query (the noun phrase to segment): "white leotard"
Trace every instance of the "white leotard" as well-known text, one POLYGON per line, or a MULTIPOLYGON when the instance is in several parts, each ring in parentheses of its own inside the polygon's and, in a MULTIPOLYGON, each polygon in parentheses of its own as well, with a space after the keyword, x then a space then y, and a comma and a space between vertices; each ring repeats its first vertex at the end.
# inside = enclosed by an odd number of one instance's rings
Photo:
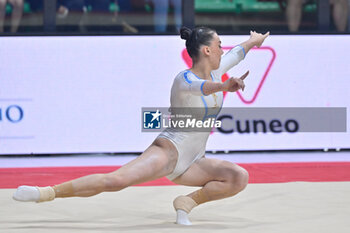
MULTIPOLYGON (((223 92, 218 92, 206 96, 203 93, 203 84, 207 81, 198 77, 188 69, 179 73, 174 80, 171 91, 171 108, 182 107, 190 107, 203 108, 203 119, 214 116, 208 116, 208 109, 215 109, 217 113, 220 111, 223 103, 223 92)), ((167 128, 157 137, 165 138, 172 142, 177 149, 178 153, 178 160, 174 171, 166 177, 171 180, 172 180, 184 173, 194 162, 205 155, 205 151, 206 145, 210 132, 185 132, 172 128, 167 128)), ((221 82, 221 76, 231 68, 239 63, 245 56, 245 52, 242 46, 236 46, 223 56, 220 63, 219 69, 212 71, 211 75, 213 82, 221 82)))

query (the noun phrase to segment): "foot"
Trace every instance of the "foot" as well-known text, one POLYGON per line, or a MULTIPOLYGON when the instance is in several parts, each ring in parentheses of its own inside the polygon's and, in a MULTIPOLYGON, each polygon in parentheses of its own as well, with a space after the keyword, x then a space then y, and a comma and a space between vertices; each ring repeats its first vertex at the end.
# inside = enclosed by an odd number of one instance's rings
POLYGON ((176 224, 185 225, 192 225, 192 224, 188 218, 188 214, 184 211, 179 209, 178 211, 177 209, 177 215, 176 224))
POLYGON ((28 202, 35 202, 39 201, 40 197, 40 192, 38 188, 33 186, 19 186, 16 191, 13 195, 13 199, 17 201, 28 202))

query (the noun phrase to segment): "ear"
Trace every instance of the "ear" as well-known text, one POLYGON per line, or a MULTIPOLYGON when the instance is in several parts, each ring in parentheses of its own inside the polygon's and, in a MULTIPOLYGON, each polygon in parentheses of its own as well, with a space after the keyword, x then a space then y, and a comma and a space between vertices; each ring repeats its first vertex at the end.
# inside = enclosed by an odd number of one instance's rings
POLYGON ((209 55, 210 54, 210 50, 209 46, 203 46, 202 50, 204 55, 209 55))

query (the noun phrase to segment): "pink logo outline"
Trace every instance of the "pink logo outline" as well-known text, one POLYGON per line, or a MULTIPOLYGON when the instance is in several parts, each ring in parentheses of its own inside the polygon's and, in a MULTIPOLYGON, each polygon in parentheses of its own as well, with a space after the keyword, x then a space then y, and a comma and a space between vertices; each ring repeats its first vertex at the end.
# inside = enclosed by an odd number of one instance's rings
MULTIPOLYGON (((236 92, 239 98, 243 103, 248 104, 252 104, 256 99, 261 89, 263 84, 265 81, 268 74, 269 73, 273 63, 274 63, 276 57, 276 53, 274 49, 268 46, 263 46, 259 48, 255 47, 251 49, 254 50, 268 50, 272 52, 272 57, 264 74, 251 100, 245 100, 240 91, 236 92)), ((182 57, 189 68, 192 66, 192 61, 185 48, 182 52, 182 57)), ((221 78, 223 82, 227 80, 229 76, 226 72, 221 78)), ((221 47, 225 50, 229 50, 235 47, 236 46, 224 46, 226 47, 221 47)), ((227 93, 225 91, 224 94, 224 99, 227 93)))

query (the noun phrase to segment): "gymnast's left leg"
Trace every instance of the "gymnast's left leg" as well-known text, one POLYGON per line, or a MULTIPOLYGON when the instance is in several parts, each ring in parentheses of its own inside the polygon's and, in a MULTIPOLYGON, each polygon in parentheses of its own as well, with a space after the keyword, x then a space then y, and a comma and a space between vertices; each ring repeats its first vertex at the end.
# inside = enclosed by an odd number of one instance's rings
POLYGON ((240 192, 247 186, 249 177, 248 173, 244 168, 232 163, 215 159, 202 158, 195 162, 185 173, 173 180, 174 183, 189 186, 201 186, 202 188, 185 196, 179 196, 174 201, 174 207, 177 212, 177 218, 176 223, 184 225, 191 225, 191 223, 188 219, 188 213, 195 207, 206 202, 225 198, 233 196, 240 192))
POLYGON ((143 152, 140 156, 126 164, 119 169, 113 172, 105 174, 94 174, 82 177, 53 186, 42 187, 28 186, 19 186, 13 196, 13 198, 18 201, 34 201, 36 202, 51 201, 56 198, 79 197, 89 197, 104 192, 119 191, 129 186, 157 179, 170 174, 174 169, 177 159, 177 152, 172 143, 167 140, 162 138, 159 138, 154 141, 152 145, 143 152))

